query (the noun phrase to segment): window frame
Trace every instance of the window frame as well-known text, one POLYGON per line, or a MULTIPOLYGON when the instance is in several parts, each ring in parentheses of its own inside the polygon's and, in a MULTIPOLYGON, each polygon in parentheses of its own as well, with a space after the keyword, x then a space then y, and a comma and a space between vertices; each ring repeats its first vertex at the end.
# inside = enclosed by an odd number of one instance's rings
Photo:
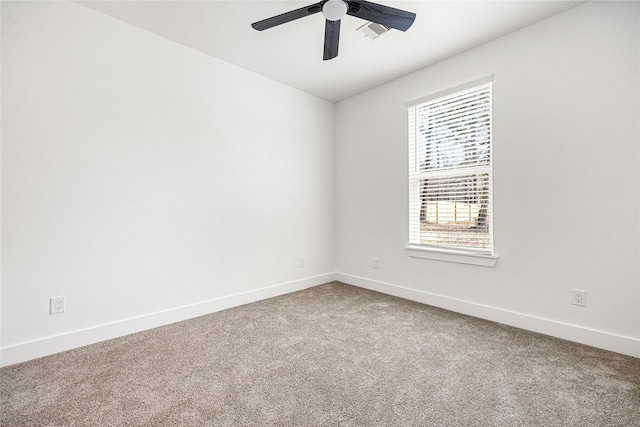
MULTIPOLYGON (((408 176, 407 183, 409 212, 407 216, 408 222, 407 236, 409 242, 406 247, 406 252, 409 257, 419 258, 491 267, 496 265, 498 258, 494 251, 493 239, 494 235, 493 224, 493 151, 494 144, 492 128, 493 118, 491 109, 490 114, 490 163, 488 167, 489 173, 489 204, 490 208, 489 229, 490 246, 488 251, 480 253, 469 250, 433 245, 422 245, 411 242, 411 233, 415 231, 416 224, 412 223, 411 193, 412 179, 411 166, 411 160, 412 147, 408 147, 409 151, 407 156, 408 176)), ((413 108, 423 104, 436 102, 450 98, 466 92, 482 88, 484 86, 488 86, 490 91, 489 99, 493 104, 493 92, 492 85, 494 81, 494 75, 492 74, 439 91, 406 103, 408 117, 413 108)), ((415 133, 415 123, 413 128, 410 127, 411 117, 408 118, 407 131, 408 129, 407 144, 415 143, 415 135, 412 139, 412 133, 415 133)))

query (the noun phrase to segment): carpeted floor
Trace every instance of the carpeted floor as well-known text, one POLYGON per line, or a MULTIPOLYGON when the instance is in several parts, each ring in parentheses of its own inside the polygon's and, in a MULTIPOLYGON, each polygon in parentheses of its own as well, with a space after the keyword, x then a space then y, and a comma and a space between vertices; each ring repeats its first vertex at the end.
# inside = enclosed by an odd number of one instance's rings
POLYGON ((472 426, 640 426, 640 360, 532 333, 334 282, 321 286, 1 369, 1 426, 472 426))

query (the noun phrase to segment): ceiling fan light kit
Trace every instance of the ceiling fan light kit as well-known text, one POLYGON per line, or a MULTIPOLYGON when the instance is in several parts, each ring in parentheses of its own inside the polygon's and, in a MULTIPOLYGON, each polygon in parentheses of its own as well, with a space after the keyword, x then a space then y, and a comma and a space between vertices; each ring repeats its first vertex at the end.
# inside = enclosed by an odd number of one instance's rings
POLYGON ((347 14, 348 8, 347 3, 343 0, 329 0, 322 6, 322 12, 325 18, 330 21, 337 21, 343 18, 347 14))
POLYGON ((405 31, 412 25, 416 17, 414 13, 362 0, 324 0, 318 3, 288 12, 253 23, 252 28, 260 31, 317 13, 321 11, 326 20, 325 29, 324 51, 323 60, 329 60, 335 58, 338 54, 340 23, 342 19, 346 14, 390 28, 405 31))

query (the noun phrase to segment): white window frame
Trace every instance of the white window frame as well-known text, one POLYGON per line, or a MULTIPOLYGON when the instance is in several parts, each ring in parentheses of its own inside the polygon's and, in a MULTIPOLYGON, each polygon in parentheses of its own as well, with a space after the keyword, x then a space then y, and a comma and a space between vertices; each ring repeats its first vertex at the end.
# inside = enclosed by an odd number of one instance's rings
MULTIPOLYGON (((490 247, 488 251, 479 253, 469 250, 419 244, 410 240, 406 248, 407 255, 411 257, 491 267, 496 265, 498 258, 494 253, 493 244, 493 194, 492 183, 493 173, 492 169, 493 161, 493 135, 491 130, 491 163, 485 168, 489 175, 489 219, 488 224, 490 236, 490 247)), ((407 103, 408 114, 412 113, 418 105, 438 102, 465 92, 488 86, 491 91, 494 78, 492 74, 420 98, 407 103)), ((408 124, 409 162, 409 177, 408 181, 410 197, 416 190, 412 188, 412 179, 417 173, 416 168, 415 147, 416 141, 415 124, 412 129, 412 117, 409 116, 408 124), (410 164, 412 159, 415 164, 410 164)), ((420 216, 412 212, 411 200, 409 200, 409 223, 408 236, 419 234, 420 216)))

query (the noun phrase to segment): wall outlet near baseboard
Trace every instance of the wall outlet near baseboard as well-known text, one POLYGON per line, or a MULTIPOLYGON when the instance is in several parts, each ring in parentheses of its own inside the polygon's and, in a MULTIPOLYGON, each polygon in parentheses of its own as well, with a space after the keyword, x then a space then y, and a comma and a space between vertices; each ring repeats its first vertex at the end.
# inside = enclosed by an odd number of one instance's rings
POLYGON ((50 314, 56 314, 63 313, 65 312, 66 302, 66 297, 64 296, 61 296, 57 297, 51 297, 50 300, 50 314))
POLYGON ((305 268, 305 260, 304 258, 300 258, 299 261, 299 268, 305 268))
POLYGON ((583 290, 572 289, 572 304, 575 305, 582 306, 586 306, 586 292, 587 291, 583 290))
POLYGON ((377 258, 373 258, 373 268, 376 269, 380 269, 380 260, 377 258))

